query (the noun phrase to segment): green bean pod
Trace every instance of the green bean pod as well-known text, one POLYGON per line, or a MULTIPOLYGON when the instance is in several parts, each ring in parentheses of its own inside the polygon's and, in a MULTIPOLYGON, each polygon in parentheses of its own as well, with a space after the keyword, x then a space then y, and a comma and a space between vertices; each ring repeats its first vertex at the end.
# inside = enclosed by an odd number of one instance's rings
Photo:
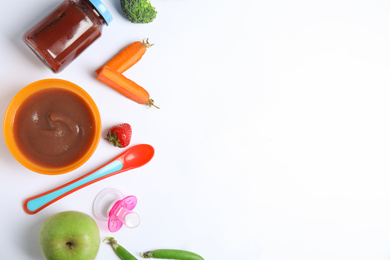
POLYGON ((148 251, 144 253, 140 253, 141 257, 146 258, 170 259, 179 260, 205 260, 200 256, 192 252, 183 250, 167 249, 158 249, 160 250, 148 251))
POLYGON ((108 239, 108 242, 112 247, 117 256, 122 260, 137 260, 137 258, 136 258, 123 247, 117 243, 117 241, 112 237, 110 237, 103 240, 103 242, 108 239))

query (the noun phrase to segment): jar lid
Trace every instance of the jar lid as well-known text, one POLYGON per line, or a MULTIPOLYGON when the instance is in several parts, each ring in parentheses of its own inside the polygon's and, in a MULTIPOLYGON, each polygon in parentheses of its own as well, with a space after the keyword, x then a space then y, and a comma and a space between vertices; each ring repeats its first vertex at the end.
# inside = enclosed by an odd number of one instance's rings
POLYGON ((89 0, 94 6, 100 14, 101 14, 107 25, 113 20, 113 18, 111 14, 103 3, 99 0, 89 0))

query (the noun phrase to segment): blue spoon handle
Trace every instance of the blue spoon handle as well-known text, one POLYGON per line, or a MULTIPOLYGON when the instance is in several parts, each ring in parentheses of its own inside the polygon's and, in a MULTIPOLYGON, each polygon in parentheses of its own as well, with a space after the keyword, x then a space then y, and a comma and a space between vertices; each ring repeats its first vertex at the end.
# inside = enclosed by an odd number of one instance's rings
POLYGON ((24 203, 24 210, 30 214, 34 214, 38 212, 49 205, 62 198, 86 186, 104 178, 110 175, 123 169, 123 163, 119 160, 114 160, 101 168, 91 172, 81 177, 66 184, 51 190, 27 199, 24 203))

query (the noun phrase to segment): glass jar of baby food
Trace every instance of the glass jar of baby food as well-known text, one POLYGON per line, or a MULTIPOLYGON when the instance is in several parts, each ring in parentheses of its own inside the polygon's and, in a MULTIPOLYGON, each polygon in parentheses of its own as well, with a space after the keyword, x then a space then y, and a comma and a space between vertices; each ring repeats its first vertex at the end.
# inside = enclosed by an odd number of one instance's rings
POLYGON ((40 59, 55 73, 62 71, 68 65, 93 42, 100 36, 104 25, 108 25, 112 20, 112 16, 103 3, 99 0, 66 0, 58 6, 58 7, 25 33, 23 40, 40 59))

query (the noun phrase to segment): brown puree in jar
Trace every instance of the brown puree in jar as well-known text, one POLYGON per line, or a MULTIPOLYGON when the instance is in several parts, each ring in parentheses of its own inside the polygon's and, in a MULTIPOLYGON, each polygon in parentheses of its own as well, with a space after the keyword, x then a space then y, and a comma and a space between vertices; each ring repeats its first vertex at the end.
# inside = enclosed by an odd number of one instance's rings
POLYGON ((15 115, 14 128, 14 134, 17 145, 23 154, 30 160, 39 165, 52 168, 68 166, 76 161, 85 154, 93 140, 94 124, 95 124, 91 110, 83 99, 76 94, 65 89, 45 89, 37 92, 24 101, 18 109, 15 115))

